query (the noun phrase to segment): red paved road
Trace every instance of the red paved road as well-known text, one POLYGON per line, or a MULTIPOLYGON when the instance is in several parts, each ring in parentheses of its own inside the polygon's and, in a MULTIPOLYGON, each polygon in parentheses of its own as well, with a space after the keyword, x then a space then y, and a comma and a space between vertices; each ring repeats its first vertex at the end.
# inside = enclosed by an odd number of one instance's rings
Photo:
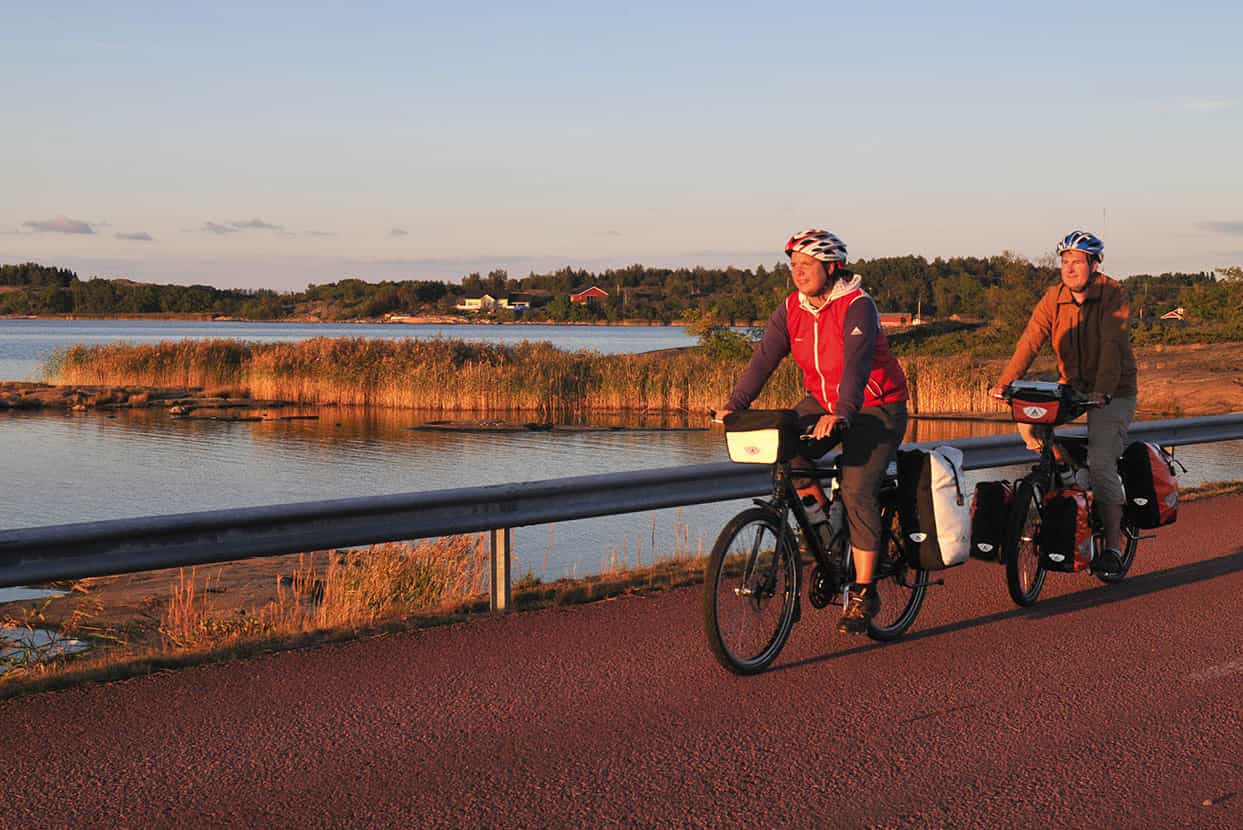
POLYGON ((1052 576, 1039 606, 1022 612, 1010 606, 998 567, 972 562, 931 593, 912 636, 886 647, 830 634, 833 614, 808 610, 775 670, 752 680, 728 676, 710 659, 699 626, 697 589, 540 612, 200 668, 0 703, 0 827, 125 826, 403 827, 534 826, 1243 827, 1243 496, 1189 504, 1176 525, 1141 547, 1133 577, 1109 588, 1086 576, 1052 576))

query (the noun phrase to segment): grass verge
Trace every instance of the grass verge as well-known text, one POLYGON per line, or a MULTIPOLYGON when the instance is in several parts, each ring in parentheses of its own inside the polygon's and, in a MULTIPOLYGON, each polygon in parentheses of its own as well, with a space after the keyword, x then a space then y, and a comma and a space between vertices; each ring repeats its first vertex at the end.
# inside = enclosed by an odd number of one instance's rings
MULTIPOLYGON (((24 637, 49 628, 61 636, 90 642, 89 650, 70 655, 53 648, 22 652, 0 661, 0 699, 144 675, 159 671, 383 634, 462 622, 488 612, 488 559, 483 537, 456 537, 412 543, 392 543, 354 551, 323 551, 268 560, 252 560, 204 569, 179 569, 75 582, 66 597, 40 601, 0 620, 0 625, 24 637), (262 587, 253 585, 255 570, 266 563, 270 572, 262 587), (116 586, 137 577, 139 586, 126 592, 116 586)), ((530 573, 515 582, 511 605, 517 610, 593 602, 629 593, 644 593, 693 583, 701 580, 704 558, 681 546, 681 535, 671 555, 646 566, 623 566, 615 551, 607 571, 593 577, 545 582, 530 573)))

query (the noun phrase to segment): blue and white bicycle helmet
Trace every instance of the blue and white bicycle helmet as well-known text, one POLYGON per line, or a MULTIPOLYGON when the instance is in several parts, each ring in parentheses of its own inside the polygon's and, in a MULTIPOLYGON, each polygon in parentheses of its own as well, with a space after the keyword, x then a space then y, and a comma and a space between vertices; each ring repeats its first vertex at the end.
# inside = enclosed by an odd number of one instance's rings
POLYGON ((815 228, 810 228, 798 232, 791 236, 785 247, 785 253, 789 256, 794 252, 799 252, 813 257, 824 262, 836 262, 844 264, 847 262, 847 246, 839 237, 828 231, 815 228))
POLYGON ((1103 260, 1103 242, 1090 232, 1075 230, 1070 233, 1057 244, 1056 252, 1059 256, 1067 250, 1077 250, 1082 251, 1099 261, 1103 260))

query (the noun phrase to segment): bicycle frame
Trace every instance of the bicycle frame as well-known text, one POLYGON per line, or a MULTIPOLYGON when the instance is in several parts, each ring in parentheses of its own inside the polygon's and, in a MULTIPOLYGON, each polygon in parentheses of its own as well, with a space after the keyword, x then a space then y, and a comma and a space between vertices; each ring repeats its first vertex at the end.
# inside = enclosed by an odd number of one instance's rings
MULTIPOLYGON (((844 524, 836 530, 826 550, 812 524, 793 481, 795 472, 789 462, 774 464, 772 493, 769 502, 756 498, 755 503, 773 510, 781 516, 792 513, 816 564, 836 578, 843 585, 853 579, 853 564, 848 527, 844 524)), ((799 470, 797 474, 815 478, 819 483, 827 479, 840 484, 841 468, 834 462, 828 466, 818 466, 805 470, 799 470)), ((909 589, 918 587, 943 584, 943 579, 929 579, 926 574, 920 581, 909 582, 905 579, 898 580, 901 585, 909 589)), ((825 489, 828 507, 841 498, 839 487, 831 486, 825 489)), ((889 542, 904 550, 905 544, 901 537, 890 534, 889 542)), ((890 497, 891 489, 882 486, 882 504, 890 497)))
MULTIPOLYGON (((1055 434, 1054 423, 1046 424, 1033 424, 1033 435, 1040 443, 1040 458, 1034 469, 1016 483, 1015 492, 1021 491, 1020 482, 1028 482, 1034 494, 1036 515, 1043 521, 1043 496, 1070 483, 1063 475, 1063 463, 1066 470, 1075 472, 1086 469, 1085 439, 1060 437, 1055 434), (1057 458, 1060 447, 1062 458, 1057 458)), ((1138 541, 1144 537, 1128 522, 1124 521, 1120 529, 1124 540, 1122 555, 1125 564, 1120 574, 1096 574, 1103 581, 1119 581, 1129 569, 1138 541)), ((1107 534, 1097 505, 1094 500, 1088 518, 1094 549, 1104 549, 1107 534)), ((1069 416, 1055 423, 1070 422, 1101 403, 1073 393, 1065 404, 1070 407, 1069 416)), ((1043 579, 1041 567, 1037 572, 1031 597, 1027 597, 1024 590, 1011 584, 1010 588, 1013 599, 1021 605, 1029 604, 1039 592, 1043 579)), ((1012 566, 1017 573, 1018 564, 1010 563, 1008 567, 1008 582, 1018 578, 1009 570, 1012 566)), ((1002 398, 1007 400, 1013 393, 1012 386, 1002 398)), ((1090 492, 1091 487, 1082 487, 1090 492)))

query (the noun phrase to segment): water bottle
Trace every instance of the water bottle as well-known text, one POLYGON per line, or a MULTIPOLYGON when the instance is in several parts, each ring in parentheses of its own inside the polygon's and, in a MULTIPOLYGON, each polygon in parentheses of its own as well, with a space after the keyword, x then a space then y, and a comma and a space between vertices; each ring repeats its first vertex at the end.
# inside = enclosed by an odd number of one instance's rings
POLYGON ((836 538, 842 531, 845 525, 845 509, 842 499, 839 497, 832 502, 829 509, 829 526, 832 538, 836 538))
POLYGON ((833 532, 830 526, 830 520, 819 501, 814 494, 810 493, 802 497, 804 508, 813 531, 818 535, 822 548, 827 550, 833 537, 833 532))

